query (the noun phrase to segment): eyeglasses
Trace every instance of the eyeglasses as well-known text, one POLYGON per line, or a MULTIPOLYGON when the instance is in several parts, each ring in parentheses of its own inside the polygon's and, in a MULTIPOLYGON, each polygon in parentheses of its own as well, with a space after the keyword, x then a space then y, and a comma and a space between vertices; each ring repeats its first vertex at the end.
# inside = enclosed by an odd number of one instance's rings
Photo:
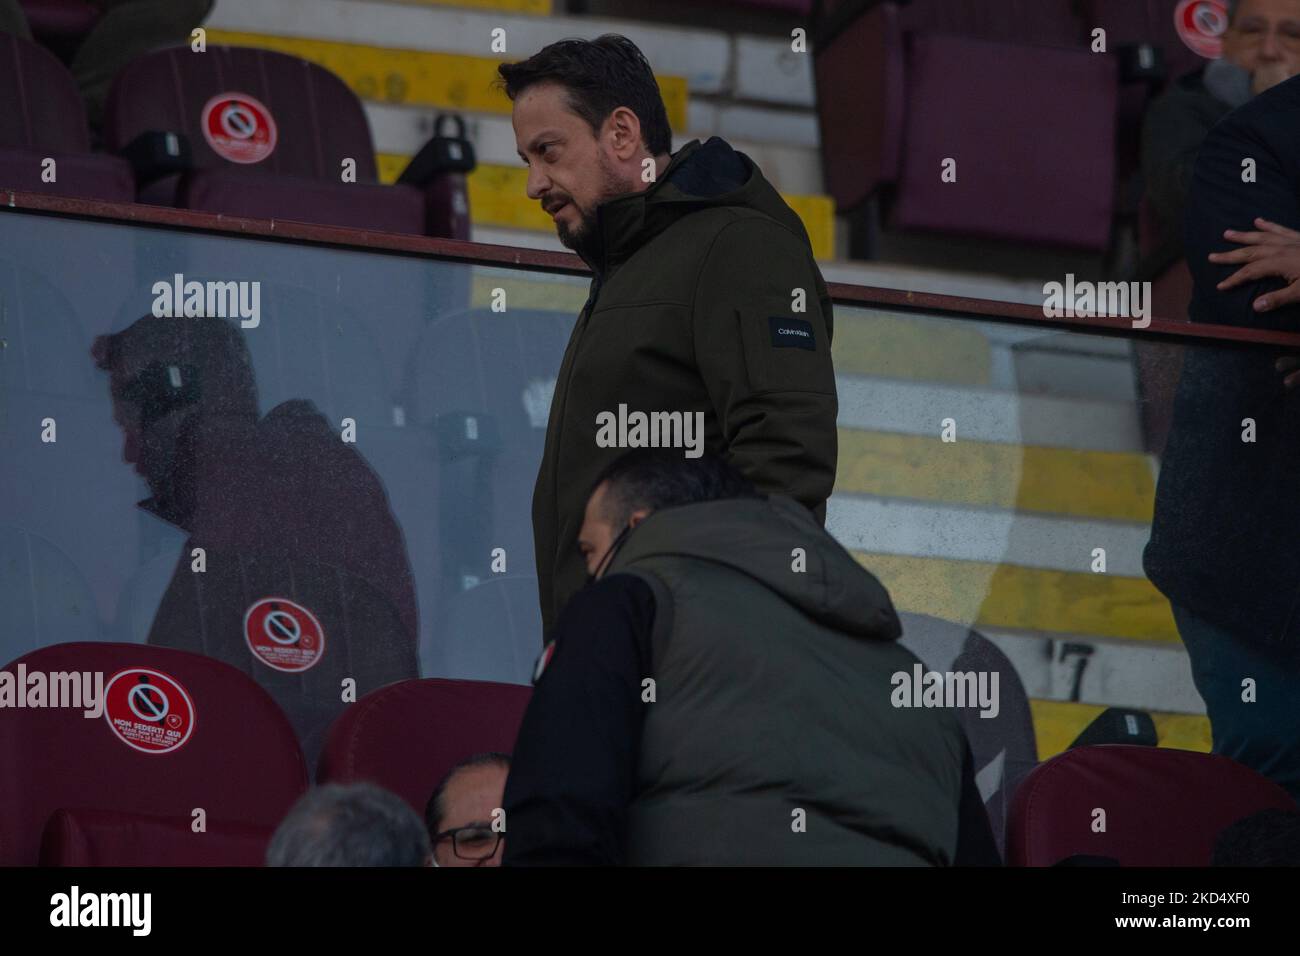
POLYGON ((446 839, 451 839, 453 843, 453 852, 459 859, 478 860, 491 858, 497 851, 504 834, 484 825, 473 824, 444 831, 434 835, 433 841, 435 845, 446 839))

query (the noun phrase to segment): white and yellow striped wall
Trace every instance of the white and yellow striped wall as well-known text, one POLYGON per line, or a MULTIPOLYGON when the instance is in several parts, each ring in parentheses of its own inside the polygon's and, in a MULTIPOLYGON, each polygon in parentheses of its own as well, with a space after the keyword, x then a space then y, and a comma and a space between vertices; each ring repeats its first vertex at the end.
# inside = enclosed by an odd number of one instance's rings
POLYGON ((557 248, 553 224, 524 193, 524 171, 516 155, 508 99, 493 86, 499 62, 521 59, 559 38, 621 32, 635 41, 655 67, 677 147, 692 139, 720 135, 751 156, 805 222, 818 259, 834 258, 834 206, 822 191, 816 120, 812 110, 811 63, 778 39, 732 37, 725 32, 551 15, 551 3, 537 0, 486 0, 452 3, 415 0, 219 0, 206 25, 210 43, 262 47, 299 56, 333 70, 362 98, 371 124, 382 181, 391 182, 432 134, 435 115, 450 110, 462 115, 481 164, 469 181, 473 237, 482 241, 514 241, 513 236, 532 234, 545 240, 516 243, 557 248), (493 52, 493 35, 504 36, 506 52, 493 52))

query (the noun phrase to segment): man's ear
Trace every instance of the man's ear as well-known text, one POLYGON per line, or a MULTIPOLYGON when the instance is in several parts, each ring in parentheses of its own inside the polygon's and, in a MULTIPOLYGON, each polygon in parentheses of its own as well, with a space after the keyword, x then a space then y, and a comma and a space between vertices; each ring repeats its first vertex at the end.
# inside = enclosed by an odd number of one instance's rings
POLYGON ((639 117, 628 107, 617 107, 607 119, 615 136, 616 143, 614 150, 621 160, 631 159, 641 148, 642 138, 639 117))
POLYGON ((636 528, 642 521, 652 513, 649 509, 642 508, 632 512, 629 518, 629 528, 636 528))

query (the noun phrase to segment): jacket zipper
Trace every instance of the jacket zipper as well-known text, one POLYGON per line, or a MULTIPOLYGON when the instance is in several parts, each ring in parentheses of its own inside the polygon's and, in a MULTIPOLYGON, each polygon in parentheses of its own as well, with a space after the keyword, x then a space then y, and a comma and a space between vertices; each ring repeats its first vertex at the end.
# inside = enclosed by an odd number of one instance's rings
MULTIPOLYGON (((558 487, 558 462, 562 431, 572 377, 581 340, 598 296, 601 284, 601 276, 597 273, 587 300, 579 316, 578 323, 572 343, 572 350, 564 386, 563 401, 557 421, 557 431, 555 437, 555 454, 552 463, 552 488, 558 487)), ((557 535, 560 530, 556 527, 557 535)), ((558 526, 558 513, 556 517, 558 526)))

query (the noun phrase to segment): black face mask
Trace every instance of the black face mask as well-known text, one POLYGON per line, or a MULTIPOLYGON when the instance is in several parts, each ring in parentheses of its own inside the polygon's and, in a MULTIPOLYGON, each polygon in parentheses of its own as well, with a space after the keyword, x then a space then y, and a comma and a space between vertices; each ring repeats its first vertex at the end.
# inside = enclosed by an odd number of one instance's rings
POLYGON ((632 524, 627 524, 620 532, 611 543, 605 554, 598 565, 596 571, 586 574, 586 586, 594 583, 612 560, 616 552, 633 528, 632 524))

